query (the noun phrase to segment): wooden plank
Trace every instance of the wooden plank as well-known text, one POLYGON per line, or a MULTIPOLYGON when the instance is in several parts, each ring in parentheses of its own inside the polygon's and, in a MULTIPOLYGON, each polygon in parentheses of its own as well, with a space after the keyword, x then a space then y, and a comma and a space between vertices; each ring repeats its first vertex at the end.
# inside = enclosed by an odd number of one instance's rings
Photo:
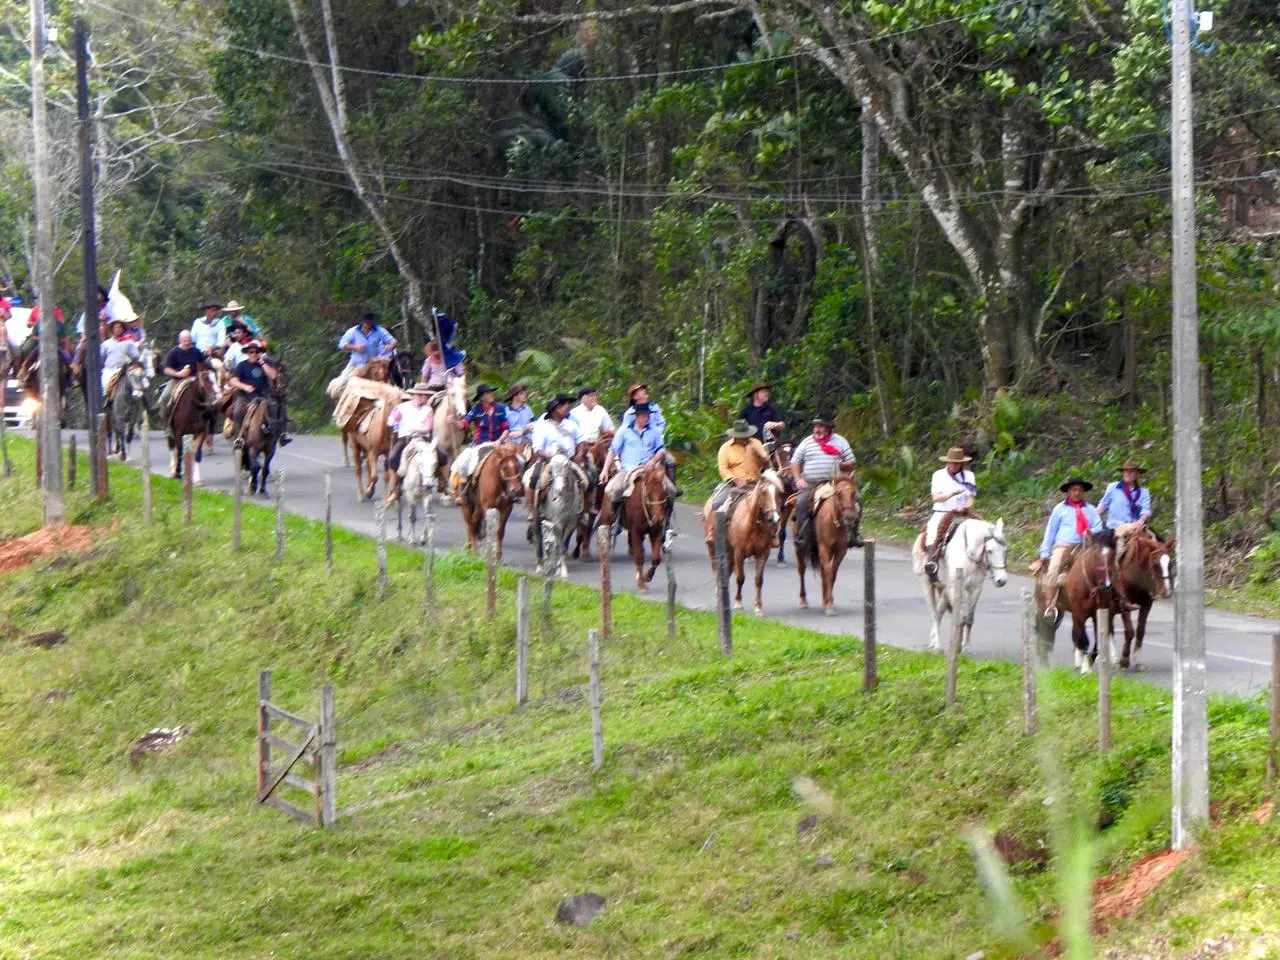
MULTIPOLYGON (((515 697, 517 706, 523 706, 528 701, 529 611, 529 586, 527 577, 519 577, 517 593, 516 628, 516 678, 515 697)), ((548 581, 552 578, 548 576, 548 581)))
POLYGON ((259 795, 260 801, 267 799, 276 788, 284 777, 310 745, 316 736, 317 731, 314 727, 310 734, 298 749, 285 763, 283 767, 270 783, 264 792, 259 795))
MULTIPOLYGON (((287 740, 274 734, 268 733, 264 733, 263 738, 269 746, 290 753, 294 752, 298 749, 299 744, 287 740)), ((309 749, 301 758, 301 762, 314 763, 316 758, 316 754, 314 749, 309 749)))
POLYGON ((1037 626, 1032 588, 1024 587, 1021 592, 1021 630, 1023 669, 1023 695, 1022 693, 1024 735, 1033 735, 1038 727, 1036 676, 1037 661, 1036 646, 1037 626))
POLYGON ((333 826, 337 819, 336 776, 336 711, 333 686, 327 684, 321 688, 320 705, 320 732, 319 760, 314 769, 318 790, 317 797, 317 818, 320 826, 333 826))
POLYGON ((309 824, 315 824, 315 819, 313 815, 276 796, 268 796, 263 803, 289 815, 302 822, 309 824))
MULTIPOLYGON (((963 596, 957 596, 957 606, 952 608, 952 636, 947 652, 947 667, 945 697, 945 706, 949 708, 954 707, 956 700, 957 673, 961 644, 963 636, 965 611, 963 596)), ((958 566, 952 573, 952 584, 963 582, 963 570, 958 566)))
POLYGON ((598 550, 600 562, 600 581, 601 635, 606 639, 612 638, 612 601, 611 564, 612 542, 609 524, 601 524, 598 528, 598 550))
POLYGON ((1266 773, 1267 784, 1274 783, 1277 776, 1277 751, 1280 747, 1280 632, 1272 635, 1272 649, 1271 682, 1269 704, 1268 743, 1266 773))
POLYGON ((1096 623, 1097 635, 1095 639, 1099 652, 1097 662, 1098 692, 1098 744, 1100 752, 1105 753, 1111 748, 1111 672, 1112 626, 1111 607, 1113 600, 1111 588, 1107 588, 1099 605, 1096 623))
POLYGON ((727 536, 727 523, 724 514, 717 510, 713 519, 714 527, 714 548, 716 583, 716 608, 719 645, 723 656, 731 658, 733 651, 732 628, 732 610, 730 602, 729 570, 727 536))
POLYGON ((604 752, 601 710, 602 702, 602 693, 600 669, 599 635, 597 630, 592 629, 588 631, 589 673, 589 697, 592 743, 592 764, 594 769, 601 770, 604 762, 604 752))
POLYGON ((315 723, 281 708, 265 700, 260 700, 260 706, 264 709, 272 716, 295 724, 309 731, 313 730, 315 723))
POLYGON ((150 419, 149 414, 144 408, 142 420, 140 443, 141 461, 142 516, 145 523, 149 525, 153 522, 154 511, 153 504, 152 468, 150 453, 150 419))
POLYGON ((869 539, 864 542, 863 560, 864 564, 864 596, 863 611, 864 615, 863 662, 863 689, 865 693, 871 693, 877 685, 877 645, 876 622, 876 540, 869 539))
POLYGON ((271 769, 268 773, 268 779, 276 779, 281 773, 284 776, 280 777, 279 782, 293 786, 315 796, 317 788, 313 782, 287 770, 271 769))
POLYGON ((262 705, 268 702, 271 694, 271 670, 260 670, 258 676, 258 701, 257 716, 258 736, 257 779, 256 786, 257 794, 261 797, 267 781, 267 771, 270 765, 270 754, 271 744, 266 738, 271 736, 269 732, 270 720, 267 712, 262 705))

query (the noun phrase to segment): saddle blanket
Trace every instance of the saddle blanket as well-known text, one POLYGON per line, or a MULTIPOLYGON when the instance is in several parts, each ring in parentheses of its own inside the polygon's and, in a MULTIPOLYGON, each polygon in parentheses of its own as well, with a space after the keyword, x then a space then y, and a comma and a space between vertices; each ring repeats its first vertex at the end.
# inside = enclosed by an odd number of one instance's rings
MULTIPOLYGON (((333 416, 335 425, 340 429, 346 428, 360 402, 364 400, 371 400, 384 405, 391 402, 401 402, 407 398, 403 391, 391 384, 383 382, 351 377, 336 404, 333 416)), ((362 431, 368 427, 362 427, 362 431)))

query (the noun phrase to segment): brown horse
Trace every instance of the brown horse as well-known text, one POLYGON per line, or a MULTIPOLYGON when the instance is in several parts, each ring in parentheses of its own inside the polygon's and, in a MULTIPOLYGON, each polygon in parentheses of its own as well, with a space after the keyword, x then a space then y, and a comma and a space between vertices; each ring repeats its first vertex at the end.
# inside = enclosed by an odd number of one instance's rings
POLYGON ((256 493, 265 498, 269 495, 267 487, 271 463, 277 444, 277 437, 268 429, 269 405, 273 400, 266 398, 256 398, 250 401, 244 417, 240 435, 244 442, 243 448, 239 451, 242 467, 249 475, 249 494, 256 493))
MULTIPOLYGON (((388 382, 390 378, 391 362, 389 358, 379 358, 367 362, 354 370, 350 376, 379 382, 388 382)), ((348 423, 348 427, 344 428, 341 435, 344 461, 343 466, 351 465, 350 452, 352 448, 349 433, 354 431, 367 412, 373 401, 366 401, 357 407, 348 423)), ((359 471, 357 467, 357 484, 359 484, 359 471)), ((368 496, 372 498, 372 487, 368 496)))
MULTIPOLYGON (((732 511, 727 526, 727 561, 736 578, 735 609, 743 609, 742 594, 745 577, 745 563, 747 556, 755 559, 755 615, 763 616, 762 591, 764 569, 781 523, 780 501, 781 497, 781 481, 771 477, 765 477, 755 483, 749 492, 743 495, 732 511)), ((709 538, 713 534, 715 516, 709 500, 704 511, 704 528, 709 538)), ((715 542, 708 542, 708 551, 714 572, 716 567, 715 542)))
POLYGON ((833 591, 837 573, 851 542, 862 509, 853 477, 842 474, 829 481, 832 491, 811 513, 807 549, 795 551, 800 586, 799 601, 802 608, 808 607, 805 585, 806 565, 815 567, 820 573, 823 606, 826 616, 834 616, 833 591))
POLYGON ((501 560, 505 528, 514 503, 524 493, 516 445, 500 444, 494 447, 483 460, 470 479, 467 492, 463 499, 461 510, 466 527, 466 548, 474 551, 477 539, 488 534, 484 527, 486 511, 496 509, 499 515, 496 537, 497 561, 501 560))
MULTIPOLYGON (((635 565, 637 591, 645 592, 662 560, 662 540, 668 524, 668 499, 665 466, 660 463, 645 465, 635 477, 631 494, 622 505, 623 524, 628 530, 629 549, 635 565), (645 537, 649 538, 651 563, 645 572, 645 537)), ((613 525, 613 504, 607 498, 599 517, 601 524, 613 525)))
MULTIPOLYGON (((1157 596, 1168 598, 1172 593, 1171 551, 1174 542, 1162 543, 1150 536, 1134 536, 1130 540, 1124 555, 1118 564, 1116 582, 1130 602, 1137 606, 1138 616, 1136 631, 1127 607, 1120 613, 1124 628, 1125 637, 1123 647, 1115 663, 1122 668, 1128 669, 1133 661, 1134 666, 1144 639, 1147 620, 1152 605, 1157 596)), ((1111 615, 1114 621, 1117 604, 1113 606, 1111 615)))
POLYGON ((592 534, 603 505, 604 485, 600 478, 600 471, 607 456, 613 432, 602 433, 596 441, 579 443, 573 461, 583 468, 592 482, 585 496, 586 508, 580 517, 576 532, 577 541, 572 554, 575 559, 591 560, 590 547, 592 534))
POLYGON ((394 484, 392 473, 385 464, 391 445, 391 431, 387 423, 394 406, 390 402, 365 400, 357 407, 350 423, 350 429, 344 430, 344 439, 350 443, 358 501, 373 498, 377 483, 378 457, 383 458, 387 485, 392 488, 394 484), (363 432, 358 428, 367 415, 368 419, 367 429, 363 432), (367 474, 367 481, 362 479, 362 470, 367 474))
POLYGON ((200 469, 205 441, 212 431, 215 410, 206 367, 202 364, 197 366, 193 377, 174 385, 174 397, 171 402, 166 432, 171 458, 170 477, 177 478, 182 476, 184 437, 192 436, 194 447, 192 474, 192 482, 197 485, 202 484, 200 469))
POLYGON ((790 466, 793 447, 790 443, 775 442, 770 453, 770 461, 773 468, 777 473, 782 483, 782 487, 777 561, 779 565, 785 565, 785 545, 787 534, 787 525, 795 507, 796 484, 790 466))
MULTIPOLYGON (((1078 551, 1071 564, 1059 595, 1072 616, 1072 637, 1075 653, 1075 665, 1081 674, 1089 673, 1098 654, 1097 631, 1097 612, 1104 608, 1110 612, 1116 601, 1112 563, 1114 551, 1112 547, 1102 542, 1090 542, 1078 551), (1094 628, 1094 642, 1091 650, 1087 628, 1091 620, 1094 628)), ((1044 602, 1041 578, 1037 578, 1037 609, 1042 613, 1039 619, 1044 620, 1042 607, 1044 602)), ((1055 628, 1060 617, 1052 621, 1055 628)))

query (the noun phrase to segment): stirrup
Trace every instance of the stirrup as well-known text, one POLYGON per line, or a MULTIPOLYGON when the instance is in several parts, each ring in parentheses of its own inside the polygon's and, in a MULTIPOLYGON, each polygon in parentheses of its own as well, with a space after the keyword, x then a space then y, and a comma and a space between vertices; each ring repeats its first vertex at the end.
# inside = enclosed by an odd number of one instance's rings
POLYGON ((933 559, 927 559, 924 565, 924 572, 930 577, 936 579, 939 569, 938 562, 933 559))
POLYGON ((1044 614, 1044 619, 1056 620, 1059 612, 1057 607, 1055 605, 1046 607, 1044 614))

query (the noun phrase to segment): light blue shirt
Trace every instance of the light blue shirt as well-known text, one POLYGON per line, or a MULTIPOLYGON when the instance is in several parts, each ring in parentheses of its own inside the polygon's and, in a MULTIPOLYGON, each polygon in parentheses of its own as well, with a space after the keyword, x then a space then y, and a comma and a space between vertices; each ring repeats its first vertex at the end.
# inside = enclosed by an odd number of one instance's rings
MULTIPOLYGON (((1076 510, 1064 501, 1055 506, 1047 523, 1039 554, 1043 558, 1048 558, 1055 546, 1080 544, 1083 540, 1082 535, 1076 531, 1076 510)), ((1102 520, 1096 508, 1087 502, 1082 505, 1089 525, 1088 529, 1089 533, 1099 533, 1103 527, 1102 520)))
POLYGON ((522 436, 528 432, 524 429, 534 422, 535 418, 533 411, 528 403, 520 407, 508 406, 507 411, 510 433, 522 436))
POLYGON ((214 348, 226 342, 227 337, 225 322, 220 318, 216 318, 212 321, 206 321, 204 317, 198 317, 191 323, 191 333, 194 346, 207 354, 214 348))
POLYGON ((140 359, 137 343, 132 340, 120 340, 112 338, 103 342, 99 347, 103 371, 109 371, 125 365, 128 361, 140 359))
POLYGON ((1122 481, 1113 481, 1107 488, 1098 506, 1099 512, 1106 512, 1106 525, 1113 530, 1120 525, 1135 522, 1142 518, 1151 516, 1152 510, 1150 491, 1146 487, 1138 486, 1137 511, 1136 516, 1122 481))
POLYGON ((621 469, 628 470, 644 465, 665 448, 661 433, 650 422, 642 432, 637 432, 633 425, 624 425, 613 439, 610 448, 621 469))
POLYGON ((367 335, 362 332, 361 325, 357 324, 345 332, 339 342, 339 349, 352 345, 357 345, 359 349, 351 353, 348 366, 357 367, 387 354, 395 345, 396 341, 390 333, 380 326, 375 325, 367 335))
MULTIPOLYGON (((665 438, 666 422, 660 407, 655 403, 650 402, 650 411, 649 428, 654 429, 665 438)), ((633 427, 636 417, 634 406, 628 406, 621 419, 621 427, 633 427)))

